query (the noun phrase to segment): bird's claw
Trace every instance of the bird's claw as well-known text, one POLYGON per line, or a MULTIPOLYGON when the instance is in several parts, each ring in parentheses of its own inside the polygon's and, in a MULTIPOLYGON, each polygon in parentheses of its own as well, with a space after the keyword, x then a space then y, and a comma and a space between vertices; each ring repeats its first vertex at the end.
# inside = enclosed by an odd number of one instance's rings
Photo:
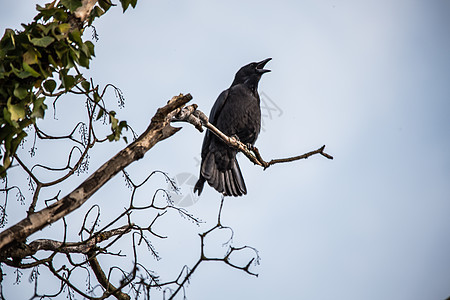
POLYGON ((249 143, 247 143, 246 146, 249 151, 254 151, 255 147, 253 144, 249 143))
POLYGON ((239 137, 235 134, 234 134, 230 137, 232 138, 236 139, 235 140, 240 142, 240 141, 239 137))

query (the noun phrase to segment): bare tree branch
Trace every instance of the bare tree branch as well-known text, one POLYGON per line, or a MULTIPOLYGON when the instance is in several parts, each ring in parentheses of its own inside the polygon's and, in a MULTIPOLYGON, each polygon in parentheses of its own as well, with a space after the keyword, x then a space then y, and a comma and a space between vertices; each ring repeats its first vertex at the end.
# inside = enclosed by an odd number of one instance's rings
POLYGON ((241 152, 251 161, 255 164, 260 166, 266 169, 270 166, 279 163, 291 162, 302 159, 306 159, 315 154, 320 154, 328 159, 333 159, 333 157, 324 151, 325 145, 316 150, 297 156, 279 159, 272 159, 271 161, 267 162, 263 159, 258 149, 251 145, 246 145, 244 144, 234 137, 230 137, 221 132, 220 130, 210 123, 207 116, 201 111, 197 109, 197 105, 193 104, 184 108, 176 115, 172 118, 171 122, 187 122, 193 125, 201 132, 203 131, 202 125, 208 129, 229 146, 234 148, 241 152))
POLYGON ((95 253, 93 250, 89 255, 89 263, 98 281, 103 287, 106 291, 107 292, 111 292, 111 294, 120 300, 129 300, 130 296, 124 293, 119 289, 118 289, 112 285, 103 271, 96 257, 95 258, 95 253))
POLYGON ((200 239, 200 256, 198 260, 192 268, 185 267, 180 273, 177 279, 171 282, 165 284, 176 284, 176 290, 168 289, 171 293, 168 299, 171 300, 182 290, 189 281, 191 277, 198 267, 202 262, 211 261, 223 262, 228 265, 236 269, 244 271, 248 274, 258 277, 259 275, 249 270, 252 264, 259 265, 260 258, 258 252, 254 247, 248 246, 235 247, 227 244, 231 242, 233 235, 233 230, 229 227, 225 226, 221 224, 221 216, 225 198, 222 197, 218 213, 216 225, 199 235, 200 239), (221 230, 222 229, 226 229, 230 230, 232 235, 228 242, 224 243, 223 246, 228 245, 228 250, 224 257, 209 257, 205 255, 205 238, 211 233, 217 230, 221 230), (249 260, 245 266, 240 266, 232 262, 231 257, 233 253, 241 251, 247 249, 251 249, 255 253, 255 257, 249 260), (182 278, 185 269, 187 274, 182 278))
MULTIPOLYGON (((112 295, 118 299, 130 299, 132 292, 138 297, 144 291, 150 297, 150 289, 164 287, 163 296, 168 292, 168 298, 173 299, 181 290, 186 294, 185 287, 201 262, 212 261, 220 262, 254 276, 259 276, 251 270, 251 266, 259 264, 259 255, 257 250, 250 246, 234 247, 232 243, 234 233, 232 228, 222 225, 221 218, 224 199, 221 200, 216 224, 208 230, 200 234, 200 256, 192 268, 184 266, 176 279, 160 283, 155 273, 137 261, 137 247, 143 242, 155 259, 160 260, 159 255, 146 233, 158 238, 166 237, 155 232, 152 227, 158 219, 171 209, 178 211, 180 215, 197 224, 201 221, 186 210, 175 206, 171 201, 167 190, 158 188, 148 203, 138 205, 134 204, 137 189, 143 186, 154 173, 162 173, 173 188, 178 189, 165 172, 154 171, 140 183, 135 184, 124 168, 141 157, 157 143, 175 134, 180 128, 170 127, 171 122, 181 121, 191 123, 201 132, 205 126, 228 145, 244 153, 251 161, 265 169, 274 164, 304 159, 319 153, 330 160, 334 157, 324 152, 325 146, 301 155, 292 157, 265 161, 256 147, 242 143, 234 137, 228 137, 209 122, 207 117, 198 109, 196 104, 185 106, 192 98, 189 94, 173 97, 166 106, 158 109, 146 131, 136 140, 109 160, 74 190, 60 200, 58 195, 51 200, 55 203, 35 213, 34 209, 41 189, 59 183, 60 180, 42 184, 32 171, 34 167, 42 167, 47 170, 56 171, 60 169, 37 165, 30 169, 16 156, 17 161, 29 176, 30 182, 34 181, 33 199, 28 212, 28 217, 0 234, 0 259, 9 267, 21 269, 37 268, 43 265, 61 282, 61 289, 53 297, 66 291, 71 299, 74 292, 87 299, 105 299, 112 295), (28 244, 22 243, 29 235, 64 217, 81 206, 103 185, 122 170, 128 188, 132 190, 129 206, 119 215, 99 230, 95 229, 99 226, 100 209, 96 204, 86 213, 80 233, 82 242, 66 242, 66 234, 63 240, 38 239, 28 244), (109 267, 109 273, 102 269, 97 257, 103 255, 126 256, 120 249, 118 253, 111 252, 111 248, 122 236, 133 230, 133 243, 132 248, 134 255, 133 269, 129 272, 117 266, 109 267), (222 229, 231 231, 231 238, 221 246, 227 246, 227 252, 222 256, 214 257, 205 256, 205 238, 211 233, 222 229), (131 219, 132 211, 153 209, 156 214, 145 226, 137 225, 131 219), (89 288, 84 293, 70 276, 77 270, 85 270, 88 275, 89 288), (233 254, 247 250, 253 251, 253 255, 244 265, 234 263, 233 254), (62 253, 68 264, 58 269, 54 268, 55 258, 58 253, 62 253), (34 255, 41 250, 52 251, 49 256, 41 259, 34 255), (166 205, 156 202, 157 196, 162 194, 168 200, 166 205), (89 275, 94 274, 99 284, 92 288, 89 275), (128 224, 114 229, 117 223, 125 219, 128 224), (94 291, 97 287, 102 289, 102 296, 96 297, 94 291), (123 277, 119 284, 113 285, 120 273, 123 277), (81 261, 74 259, 78 254, 82 254, 85 259, 81 261), (87 225, 87 220, 94 218, 93 224, 87 225), (83 239, 83 232, 89 235, 87 239, 83 239), (128 294, 123 291, 125 287, 130 288, 128 294), (109 240, 100 247, 98 243, 109 240)), ((94 137, 91 144, 92 119, 95 117, 93 108, 87 112, 90 120, 88 141, 82 144, 84 149, 79 151, 85 153, 98 140, 94 137)), ((72 150, 67 165, 64 169, 70 169, 69 177, 74 174, 75 167, 70 166, 72 150)), ((73 130, 69 135, 61 138, 73 139, 73 130)), ((11 189, 4 185, 6 194, 11 189)), ((35 297, 41 297, 35 290, 35 297)), ((46 139, 51 136, 45 135, 46 139)))
POLYGON ((157 143, 175 134, 175 133, 181 129, 170 126, 170 120, 174 115, 178 113, 185 104, 193 98, 190 94, 184 95, 174 96, 164 107, 158 109, 146 131, 135 141, 122 150, 97 170, 78 187, 60 200, 46 208, 31 214, 26 218, 9 228, 0 233, 0 250, 9 244, 22 241, 31 234, 40 230, 48 225, 53 223, 76 209, 86 202, 97 190, 124 168, 133 162, 142 158, 146 152, 152 148, 157 143))
POLYGON ((106 240, 107 240, 113 236, 126 234, 132 230, 133 223, 130 225, 126 225, 109 231, 105 231, 100 234, 95 236, 92 238, 85 241, 72 243, 67 242, 63 242, 47 239, 39 239, 32 242, 27 245, 23 244, 22 247, 17 247, 9 248, 7 251, 3 252, 3 256, 15 258, 23 258, 34 255, 37 252, 41 250, 52 251, 62 253, 81 253, 86 254, 94 248, 98 247, 97 244, 106 240))

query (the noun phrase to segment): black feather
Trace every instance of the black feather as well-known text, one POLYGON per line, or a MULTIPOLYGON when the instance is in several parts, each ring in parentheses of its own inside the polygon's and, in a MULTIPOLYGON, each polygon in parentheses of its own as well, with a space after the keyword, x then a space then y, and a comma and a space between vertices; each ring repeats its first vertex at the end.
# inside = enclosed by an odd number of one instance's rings
MULTIPOLYGON (((270 71, 262 68, 271 58, 259 62, 251 63, 243 67, 236 73, 235 78, 230 88, 222 92, 217 99, 211 110, 209 121, 226 135, 237 137, 242 143, 247 144, 254 145, 261 128, 261 122, 260 99, 257 88, 262 74, 270 71)), ((195 186, 194 191, 200 195, 205 181, 218 191, 226 196, 241 196, 247 193, 247 191, 243 177, 236 158, 237 151, 226 144, 209 131, 207 131, 202 146, 202 161, 200 171, 200 177, 195 186)))

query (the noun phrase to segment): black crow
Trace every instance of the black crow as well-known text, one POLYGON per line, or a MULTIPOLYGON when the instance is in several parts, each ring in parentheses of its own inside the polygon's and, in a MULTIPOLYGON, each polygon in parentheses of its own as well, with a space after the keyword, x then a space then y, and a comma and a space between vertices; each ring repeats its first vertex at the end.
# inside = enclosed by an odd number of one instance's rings
MULTIPOLYGON (((271 71, 263 68, 266 64, 272 58, 268 58, 259 62, 254 62, 244 66, 236 73, 234 80, 229 88, 220 94, 212 108, 210 113, 209 122, 215 126, 221 131, 228 136, 237 138, 244 144, 253 146, 260 132, 261 124, 260 98, 257 90, 260 79, 263 74, 271 71)), ((241 196, 247 192, 244 180, 236 158, 237 150, 230 147, 208 130, 204 138, 201 155, 202 159, 199 179, 194 188, 194 194, 197 190, 199 196, 202 192, 205 181, 219 192, 226 196, 241 196)))

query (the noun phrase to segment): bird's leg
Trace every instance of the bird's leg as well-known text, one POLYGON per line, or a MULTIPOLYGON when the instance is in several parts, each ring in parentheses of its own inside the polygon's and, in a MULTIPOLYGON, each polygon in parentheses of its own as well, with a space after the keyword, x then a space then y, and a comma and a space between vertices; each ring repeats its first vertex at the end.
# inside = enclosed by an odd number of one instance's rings
POLYGON ((244 145, 249 151, 253 151, 254 146, 250 143, 245 143, 247 144, 242 143, 239 138, 236 134, 234 134, 229 138, 233 139, 238 143, 240 143, 244 145))
POLYGON ((247 150, 255 152, 255 148, 257 151, 257 149, 253 144, 249 143, 244 144, 240 141, 239 137, 235 134, 233 134, 230 138, 235 140, 238 143, 240 143, 244 145, 247 149, 247 150))
POLYGON ((256 158, 261 164, 264 168, 264 170, 269 167, 270 164, 265 161, 262 157, 257 147, 256 147, 252 145, 251 144, 250 148, 253 153, 254 153, 256 158))

